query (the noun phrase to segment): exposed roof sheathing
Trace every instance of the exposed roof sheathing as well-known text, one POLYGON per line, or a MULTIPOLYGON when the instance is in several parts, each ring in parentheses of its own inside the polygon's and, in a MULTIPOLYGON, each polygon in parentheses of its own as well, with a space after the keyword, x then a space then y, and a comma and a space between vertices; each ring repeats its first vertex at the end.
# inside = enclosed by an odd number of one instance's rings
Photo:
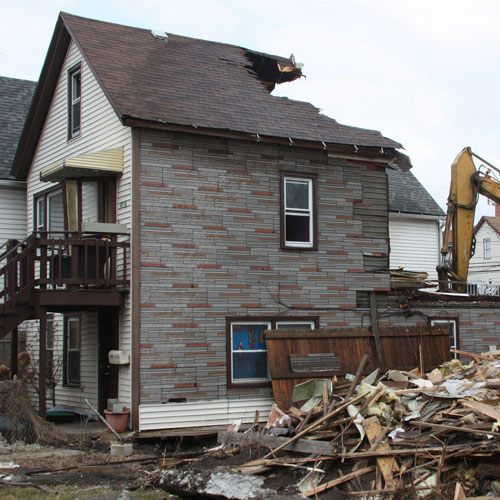
POLYGON ((0 179, 14 179, 10 172, 15 155, 18 143, 30 105, 37 82, 12 78, 0 77, 0 179))

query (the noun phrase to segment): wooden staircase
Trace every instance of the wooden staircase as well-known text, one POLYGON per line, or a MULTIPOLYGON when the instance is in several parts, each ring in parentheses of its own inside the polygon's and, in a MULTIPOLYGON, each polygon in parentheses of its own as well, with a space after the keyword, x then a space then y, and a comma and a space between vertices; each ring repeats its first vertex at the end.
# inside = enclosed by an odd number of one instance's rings
POLYGON ((71 310, 76 311, 83 307, 118 307, 122 305, 129 286, 127 267, 129 243, 122 237, 126 235, 64 232, 53 233, 47 232, 35 232, 23 241, 9 240, 0 250, 0 340, 25 320, 38 318, 41 309, 62 312, 71 310))

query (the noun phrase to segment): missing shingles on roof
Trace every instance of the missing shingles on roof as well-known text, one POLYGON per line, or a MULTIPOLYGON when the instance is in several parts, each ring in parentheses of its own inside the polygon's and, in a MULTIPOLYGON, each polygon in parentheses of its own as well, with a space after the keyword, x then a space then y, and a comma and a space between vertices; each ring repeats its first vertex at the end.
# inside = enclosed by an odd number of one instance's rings
POLYGON ((244 66, 249 70, 249 72, 254 73, 261 82, 266 88, 270 92, 274 89, 276 84, 293 81, 302 76, 302 71, 292 60, 280 59, 275 58, 262 54, 250 51, 245 51, 245 57, 249 60, 250 64, 244 66))

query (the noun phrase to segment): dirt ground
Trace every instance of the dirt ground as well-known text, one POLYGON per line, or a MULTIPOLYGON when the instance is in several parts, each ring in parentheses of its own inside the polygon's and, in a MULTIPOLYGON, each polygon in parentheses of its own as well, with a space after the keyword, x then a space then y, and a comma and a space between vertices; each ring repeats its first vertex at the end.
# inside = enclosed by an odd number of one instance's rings
MULTIPOLYGON (((125 458, 110 455, 110 444, 113 440, 110 434, 102 433, 93 435, 68 437, 67 441, 50 446, 0 442, 0 479, 0 500, 40 498, 44 499, 55 498, 62 500, 77 498, 91 500, 140 500, 144 499, 159 500, 172 500, 179 497, 170 495, 158 487, 162 471, 159 466, 163 457, 174 457, 179 460, 177 467, 187 467, 199 471, 227 470, 265 455, 269 449, 255 445, 214 450, 217 446, 216 437, 157 440, 153 441, 135 440, 133 455, 125 458), (11 487, 12 483, 28 484, 32 487, 11 487), (47 490, 37 490, 37 486, 47 490)), ((285 498, 297 492, 296 485, 305 474, 303 469, 281 467, 265 473, 264 487, 274 490, 285 498)), ((362 497, 350 495, 341 488, 333 488, 319 495, 320 500, 343 500, 362 497)), ((325 471, 325 479, 337 476, 343 467, 338 461, 326 462, 319 466, 325 471)), ((356 491, 369 490, 375 478, 374 474, 366 474, 355 486, 356 491)), ((406 500, 416 498, 409 492, 402 492, 392 497, 398 500, 406 500)), ((351 472, 352 462, 342 472, 351 472)), ((360 468, 367 465, 360 463, 360 468)), ((446 496, 440 498, 454 498, 446 496)))

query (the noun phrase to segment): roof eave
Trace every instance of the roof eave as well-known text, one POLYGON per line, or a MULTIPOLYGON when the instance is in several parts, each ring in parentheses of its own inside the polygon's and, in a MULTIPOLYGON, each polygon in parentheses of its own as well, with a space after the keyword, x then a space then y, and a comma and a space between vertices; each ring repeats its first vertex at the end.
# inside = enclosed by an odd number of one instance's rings
POLYGON ((127 115, 123 115, 121 118, 123 125, 131 127, 155 129, 167 130, 173 132, 181 132, 193 134, 244 140, 265 143, 270 143, 286 145, 293 147, 300 147, 325 150, 325 152, 352 153, 352 160, 381 161, 388 164, 394 161, 395 153, 395 149, 386 147, 374 146, 353 145, 349 144, 325 142, 317 140, 307 140, 290 137, 267 136, 249 132, 238 131, 227 129, 219 129, 178 124, 161 121, 153 121, 127 115))
POLYGON ((26 180, 50 106, 71 37, 66 29, 59 15, 39 79, 21 135, 11 171, 12 175, 18 180, 26 180))

